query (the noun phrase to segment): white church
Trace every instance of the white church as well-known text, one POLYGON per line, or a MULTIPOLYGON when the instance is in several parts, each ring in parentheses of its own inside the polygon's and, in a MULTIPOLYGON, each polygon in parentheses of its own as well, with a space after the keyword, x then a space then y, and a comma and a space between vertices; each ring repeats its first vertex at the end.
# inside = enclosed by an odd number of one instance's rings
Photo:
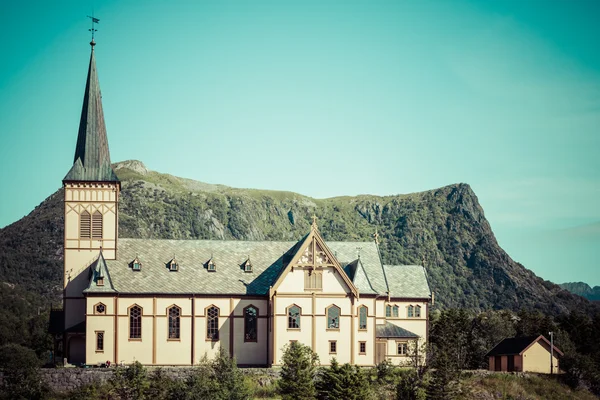
POLYGON ((311 347, 325 366, 334 357, 341 363, 372 366, 384 360, 399 364, 408 363, 411 345, 421 345, 428 340, 428 311, 432 298, 424 267, 412 265, 392 266, 383 264, 376 235, 372 242, 326 242, 321 235, 315 217, 309 232, 297 241, 169 240, 119 238, 118 233, 120 182, 111 165, 92 39, 91 54, 73 166, 64 179, 64 279, 63 308, 51 315, 57 345, 69 364, 131 363, 137 360, 145 365, 183 366, 196 364, 206 354, 210 357, 222 347, 242 366, 275 366, 281 363, 283 346, 296 341, 311 347))

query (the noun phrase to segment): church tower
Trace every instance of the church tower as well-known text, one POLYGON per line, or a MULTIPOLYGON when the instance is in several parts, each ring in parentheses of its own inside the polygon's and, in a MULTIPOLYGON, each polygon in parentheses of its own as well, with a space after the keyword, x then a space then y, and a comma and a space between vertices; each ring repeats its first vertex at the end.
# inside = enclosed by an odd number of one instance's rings
POLYGON ((100 252, 107 260, 116 258, 118 233, 118 204, 120 188, 120 182, 111 166, 101 95, 96 66, 94 49, 95 43, 92 38, 91 53, 73 165, 63 180, 64 194, 64 275, 63 301, 66 355, 71 363, 75 363, 85 356, 85 299, 82 292, 89 284, 89 267, 99 257, 100 252))

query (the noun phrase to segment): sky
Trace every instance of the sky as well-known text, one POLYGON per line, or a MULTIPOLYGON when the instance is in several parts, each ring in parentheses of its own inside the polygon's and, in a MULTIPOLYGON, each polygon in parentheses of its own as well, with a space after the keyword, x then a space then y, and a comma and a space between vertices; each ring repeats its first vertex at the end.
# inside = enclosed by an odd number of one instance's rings
POLYGON ((468 183, 474 189, 501 246, 516 260, 540 276, 553 282, 581 281, 600 286, 600 35, 600 1, 534 0, 504 1, 311 1, 31 1, 0 1, 0 184, 12 192, 0 202, 0 227, 16 222, 61 186, 61 181, 72 165, 90 50, 89 15, 98 16, 96 57, 112 161, 139 159, 152 170, 207 182, 239 187, 294 191, 317 198, 362 194, 388 195, 417 192, 460 182, 468 183))

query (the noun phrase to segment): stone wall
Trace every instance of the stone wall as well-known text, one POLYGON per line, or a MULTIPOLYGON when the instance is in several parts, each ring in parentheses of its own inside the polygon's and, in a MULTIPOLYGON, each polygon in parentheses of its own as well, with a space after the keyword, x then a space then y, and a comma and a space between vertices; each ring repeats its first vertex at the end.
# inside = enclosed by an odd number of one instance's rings
MULTIPOLYGON (((47 369, 41 369, 41 376, 50 386, 54 391, 59 392, 70 391, 80 386, 89 385, 95 382, 99 383, 103 383, 107 381, 113 376, 115 368, 49 368, 47 369)), ((279 377, 279 370, 267 368, 241 368, 240 370, 246 375, 256 376, 260 385, 265 385, 279 377)), ((175 380, 186 379, 193 370, 193 367, 164 367, 160 368, 165 376, 175 380)), ((159 367, 146 367, 149 376, 159 367)))

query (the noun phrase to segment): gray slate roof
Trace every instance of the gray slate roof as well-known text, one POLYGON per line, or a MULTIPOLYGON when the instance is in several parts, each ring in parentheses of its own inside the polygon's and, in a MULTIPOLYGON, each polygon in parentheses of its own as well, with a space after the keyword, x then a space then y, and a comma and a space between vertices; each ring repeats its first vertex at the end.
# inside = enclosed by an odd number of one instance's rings
POLYGON ((431 294, 424 266, 414 265, 395 265, 397 266, 384 265, 384 269, 390 293, 390 297, 411 298, 421 298, 425 299, 430 298, 431 294))
POLYGON ((414 333, 409 331, 394 324, 389 322, 384 323, 386 324, 376 324, 376 338, 418 338, 419 336, 414 333))
POLYGON ((94 51, 94 45, 92 45, 90 60, 83 102, 76 149, 74 159, 74 164, 63 180, 68 181, 120 181, 111 167, 110 157, 103 111, 101 94, 96 67, 94 51))
MULTIPOLYGON (((119 239, 118 260, 105 260, 101 256, 91 267, 93 272, 89 286, 84 292, 89 293, 106 293, 113 292, 126 293, 181 294, 264 295, 268 294, 269 287, 274 285, 278 277, 306 237, 297 242, 214 240, 169 240, 147 239, 119 239), (178 262, 178 271, 170 271, 166 265, 174 258, 178 262), (143 266, 140 271, 132 270, 131 265, 136 256, 143 266), (254 271, 248 273, 243 270, 243 264, 249 257, 254 271), (207 271, 207 264, 211 257, 216 266, 216 272, 207 271), (104 275, 104 286, 97 286, 97 277, 100 273, 104 275)), ((387 294, 387 287, 377 246, 374 242, 325 242, 361 294, 387 294), (360 247, 360 260, 357 252, 360 247)))

